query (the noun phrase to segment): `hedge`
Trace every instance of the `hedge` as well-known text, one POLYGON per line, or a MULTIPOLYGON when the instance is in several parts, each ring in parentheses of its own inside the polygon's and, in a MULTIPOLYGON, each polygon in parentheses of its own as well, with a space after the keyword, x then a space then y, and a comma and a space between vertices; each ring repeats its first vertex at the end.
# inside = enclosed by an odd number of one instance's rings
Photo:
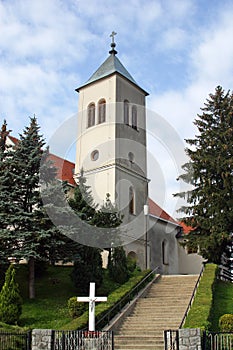
POLYGON ((195 296, 194 301, 189 312, 184 325, 184 328, 200 328, 204 330, 208 330, 210 325, 209 319, 210 311, 212 306, 213 294, 213 290, 216 278, 217 269, 217 265, 213 264, 206 264, 205 269, 202 276, 195 296))

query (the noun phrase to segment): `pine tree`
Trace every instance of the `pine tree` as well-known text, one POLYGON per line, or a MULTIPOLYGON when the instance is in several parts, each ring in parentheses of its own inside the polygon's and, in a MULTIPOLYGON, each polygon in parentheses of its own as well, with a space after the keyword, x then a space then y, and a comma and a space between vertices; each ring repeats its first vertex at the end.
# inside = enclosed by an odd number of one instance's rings
MULTIPOLYGON (((7 149, 1 150, 0 185, 0 241, 1 245, 0 250, 0 256, 1 260, 7 260, 8 257, 12 257, 16 260, 27 259, 29 268, 29 298, 35 298, 35 261, 47 261, 54 262, 58 260, 64 260, 73 257, 77 244, 64 235, 60 233, 48 216, 43 204, 41 196, 41 190, 46 188, 47 184, 55 181, 56 170, 48 160, 48 149, 43 150, 45 142, 43 138, 39 133, 39 127, 35 117, 30 119, 30 125, 26 127, 17 144, 14 149, 10 150, 7 149)), ((56 206, 50 201, 55 211, 63 210, 59 206, 59 199, 56 206)), ((57 194, 53 186, 53 197, 57 194)), ((49 195, 52 198, 51 192, 49 195)))
POLYGON ((193 139, 185 140, 189 146, 186 151, 191 161, 183 166, 185 173, 178 178, 192 185, 192 189, 186 192, 177 194, 176 195, 187 199, 188 205, 179 209, 187 216, 183 218, 185 223, 193 227, 193 230, 189 236, 188 244, 190 248, 199 248, 202 256, 212 262, 219 263, 223 252, 225 248, 230 242, 231 233, 233 232, 233 96, 229 91, 225 93, 221 86, 217 86, 215 93, 210 95, 202 109, 202 114, 198 115, 194 123, 198 130, 197 136, 193 139))
POLYGON ((5 278, 5 282, 0 293, 0 320, 5 323, 10 324, 16 324, 19 320, 19 318, 22 312, 22 298, 21 298, 18 285, 15 279, 15 270, 13 265, 10 265, 6 273, 5 278))

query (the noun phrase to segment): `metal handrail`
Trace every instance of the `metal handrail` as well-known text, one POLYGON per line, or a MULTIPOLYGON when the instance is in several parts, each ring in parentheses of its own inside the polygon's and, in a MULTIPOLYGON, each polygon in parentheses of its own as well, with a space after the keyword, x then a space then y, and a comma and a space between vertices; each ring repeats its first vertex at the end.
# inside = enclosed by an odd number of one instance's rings
MULTIPOLYGON (((114 305, 112 307, 107 313, 96 322, 96 326, 102 322, 103 320, 107 318, 107 323, 108 325, 111 318, 110 316, 115 309, 118 309, 118 313, 121 312, 122 308, 128 303, 131 301, 131 297, 132 295, 134 296, 139 294, 137 293, 141 290, 140 286, 148 280, 149 280, 149 278, 159 270, 159 269, 158 265, 156 268, 147 275, 131 290, 118 302, 114 305), (128 299, 128 301, 124 301, 128 299)), ((113 315, 115 316, 117 313, 113 315)))
POLYGON ((203 274, 205 267, 204 263, 203 265, 199 275, 198 279, 196 283, 191 297, 188 305, 184 315, 180 324, 179 329, 182 327, 185 321, 189 311, 192 305, 196 292, 200 282, 200 280, 203 274))

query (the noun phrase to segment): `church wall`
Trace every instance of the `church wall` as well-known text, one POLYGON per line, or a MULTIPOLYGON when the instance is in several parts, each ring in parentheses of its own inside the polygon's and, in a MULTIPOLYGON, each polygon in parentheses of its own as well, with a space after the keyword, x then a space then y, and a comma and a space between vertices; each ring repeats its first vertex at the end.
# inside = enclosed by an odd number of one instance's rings
POLYGON ((150 216, 149 219, 149 225, 150 229, 148 233, 148 243, 151 248, 151 254, 150 258, 151 266, 151 270, 158 266, 160 267, 163 274, 179 274, 178 243, 176 238, 177 230, 176 231, 177 226, 162 221, 150 216), (163 241, 164 243, 164 253, 163 250, 163 241))
POLYGON ((203 264, 203 262, 206 260, 196 253, 188 254, 186 248, 182 247, 179 243, 178 247, 179 261, 179 268, 180 274, 199 274, 202 268, 203 264))

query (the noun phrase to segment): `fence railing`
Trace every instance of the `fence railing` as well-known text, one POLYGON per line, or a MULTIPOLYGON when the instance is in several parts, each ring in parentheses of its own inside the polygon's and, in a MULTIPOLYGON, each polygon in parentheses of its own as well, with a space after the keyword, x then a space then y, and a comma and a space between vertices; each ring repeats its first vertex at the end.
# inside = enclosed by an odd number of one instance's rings
POLYGON ((143 285, 146 285, 151 280, 152 276, 156 274, 159 270, 159 267, 157 267, 147 275, 130 291, 117 303, 105 314, 96 322, 96 327, 100 326, 101 327, 106 326, 104 325, 109 324, 110 320, 118 313, 121 312, 122 308, 134 298, 139 292, 143 287, 143 285))
POLYGON ((182 320, 180 324, 179 328, 183 328, 181 327, 183 326, 189 311, 192 305, 196 292, 200 282, 200 280, 204 271, 205 266, 203 265, 199 275, 198 279, 196 283, 191 297, 188 305, 182 320))
POLYGON ((0 331, 0 350, 30 350, 31 348, 31 332, 6 332, 0 331))
POLYGON ((203 332, 203 350, 232 350, 233 348, 233 334, 231 331, 230 333, 226 332, 218 332, 220 333, 214 332, 203 332))
POLYGON ((179 331, 177 330, 165 330, 164 333, 164 342, 165 350, 179 350, 179 331))
POLYGON ((233 273, 228 269, 221 265, 219 265, 219 269, 218 278, 224 281, 229 281, 233 283, 233 273))
POLYGON ((114 340, 112 331, 60 331, 54 330, 52 333, 51 350, 87 350, 91 349, 106 350, 114 350, 114 340))

